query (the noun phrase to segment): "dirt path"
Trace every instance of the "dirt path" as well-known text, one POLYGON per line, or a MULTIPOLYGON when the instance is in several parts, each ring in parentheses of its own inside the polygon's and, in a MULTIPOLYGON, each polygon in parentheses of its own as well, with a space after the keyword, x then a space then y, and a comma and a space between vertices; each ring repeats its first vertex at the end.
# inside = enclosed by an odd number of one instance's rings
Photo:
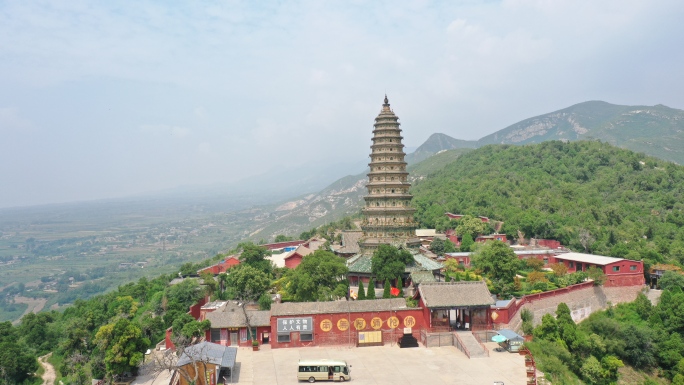
POLYGON ((54 367, 48 361, 52 353, 39 357, 39 363, 44 367, 45 371, 42 377, 43 381, 43 385, 54 385, 56 377, 56 373, 54 367))

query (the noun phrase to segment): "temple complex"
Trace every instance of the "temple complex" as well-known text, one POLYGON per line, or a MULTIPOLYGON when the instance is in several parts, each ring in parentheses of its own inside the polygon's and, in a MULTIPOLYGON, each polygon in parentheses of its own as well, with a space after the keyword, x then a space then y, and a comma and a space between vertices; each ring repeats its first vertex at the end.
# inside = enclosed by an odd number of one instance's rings
POLYGON ((361 248, 365 251, 371 251, 381 244, 390 244, 395 246, 412 247, 420 247, 420 241, 415 234, 417 226, 413 218, 415 209, 411 207, 412 196, 409 192, 410 186, 402 141, 401 131, 398 118, 390 108, 386 95, 381 112, 375 119, 371 149, 367 189, 369 194, 364 197, 365 205, 362 211, 364 217, 361 227, 363 233, 360 243, 361 248))

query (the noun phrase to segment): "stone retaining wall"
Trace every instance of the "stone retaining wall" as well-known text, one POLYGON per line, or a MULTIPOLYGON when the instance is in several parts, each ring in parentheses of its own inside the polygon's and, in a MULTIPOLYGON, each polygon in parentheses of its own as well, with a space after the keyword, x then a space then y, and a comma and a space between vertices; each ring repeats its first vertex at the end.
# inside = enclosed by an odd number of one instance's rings
POLYGON ((521 334, 522 322, 520 315, 522 309, 526 309, 531 310, 534 316, 533 323, 535 326, 541 323, 542 317, 546 314, 555 314, 558 304, 562 303, 566 303, 571 310, 573 319, 576 323, 588 317, 592 313, 596 311, 606 309, 609 303, 614 305, 619 303, 630 302, 635 300, 639 292, 643 290, 647 290, 647 286, 602 287, 604 286, 592 286, 583 289, 557 295, 536 300, 528 301, 522 305, 515 315, 507 324, 499 325, 501 329, 506 328, 514 330, 521 334))

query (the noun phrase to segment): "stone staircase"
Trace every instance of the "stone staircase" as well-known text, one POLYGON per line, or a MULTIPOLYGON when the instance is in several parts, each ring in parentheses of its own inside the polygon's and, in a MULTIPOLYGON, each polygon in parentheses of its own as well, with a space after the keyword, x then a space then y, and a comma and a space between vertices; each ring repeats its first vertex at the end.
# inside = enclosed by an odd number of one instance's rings
POLYGON ((490 356, 488 353, 473 335, 470 331, 458 331, 454 333, 458 338, 463 345, 464 351, 469 358, 482 358, 490 356))

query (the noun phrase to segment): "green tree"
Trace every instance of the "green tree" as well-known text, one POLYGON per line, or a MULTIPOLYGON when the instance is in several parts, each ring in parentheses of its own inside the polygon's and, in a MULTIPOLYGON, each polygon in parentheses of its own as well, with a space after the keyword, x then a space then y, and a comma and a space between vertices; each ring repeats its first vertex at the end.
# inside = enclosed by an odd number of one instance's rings
POLYGON ((357 296, 357 300, 365 300, 366 298, 366 294, 364 286, 362 281, 359 280, 359 285, 358 289, 359 291, 357 296))
POLYGON ((444 243, 444 251, 445 253, 449 253, 456 252, 457 250, 457 249, 453 242, 450 241, 452 240, 446 239, 444 243))
POLYGON ((391 285, 389 280, 385 280, 383 294, 383 298, 391 298, 391 285))
POLYGON ((633 303, 634 308, 636 312, 641 318, 643 320, 647 320, 650 315, 651 315, 653 308, 651 301, 646 297, 646 295, 640 292, 637 297, 633 303))
POLYGON ((587 269, 587 273, 588 277, 594 281, 594 285, 603 285, 603 282, 604 284, 606 277, 604 272, 599 268, 595 266, 592 266, 587 269))
POLYGON ((402 278, 400 277, 398 277, 397 280, 397 287, 399 290, 399 297, 404 297, 403 284, 402 278))
POLYGON ((556 320, 553 315, 546 313, 542 318, 542 323, 534 329, 534 337, 550 341, 558 340, 560 337, 556 320))
POLYGON ((268 293, 264 293, 259 297, 258 301, 260 310, 270 310, 271 308, 272 302, 273 302, 271 297, 268 293))
POLYGON ((207 296, 212 296, 218 292, 218 282, 214 278, 213 274, 209 272, 203 272, 199 275, 202 282, 202 286, 204 286, 204 290, 207 296))
POLYGON ((246 308, 246 304, 255 302, 268 291, 271 286, 271 282, 269 276, 264 272, 248 264, 241 264, 230 268, 227 284, 231 287, 235 299, 242 302, 241 307, 245 321, 249 335, 255 335, 246 308))
POLYGON ((270 255, 270 251, 264 247, 256 245, 250 242, 242 243, 238 246, 243 249, 239 258, 241 262, 259 270, 265 273, 266 275, 271 276, 273 271, 273 266, 271 261, 265 258, 270 255))
POLYGON ((181 331, 182 336, 189 339, 193 337, 199 337, 204 336, 206 331, 210 329, 211 325, 209 320, 198 321, 193 319, 193 320, 189 322, 184 325, 181 331))
MULTIPOLYGON (((25 347, 13 341, 8 340, 0 343, 0 384, 4 383, 8 384, 19 384, 33 377, 33 373, 38 369, 38 363, 35 356, 29 353, 25 347)), ((1 341, 2 336, 0 336, 1 341)))
POLYGON ((440 256, 444 255, 445 251, 445 241, 440 238, 434 238, 432 242, 430 244, 430 251, 431 251, 437 255, 440 256))
POLYGON ((346 296, 348 288, 348 283, 345 277, 348 271, 344 260, 331 252, 321 249, 317 249, 314 253, 303 258, 300 264, 293 270, 289 276, 289 283, 287 286, 287 291, 295 301, 303 302, 335 300, 346 296))
POLYGON ((203 297, 204 293, 196 279, 185 279, 180 283, 170 286, 165 289, 166 305, 166 310, 175 310, 183 312, 187 312, 190 306, 191 306, 198 302, 203 297))
POLYGON ((185 325, 195 321, 195 318, 191 315, 187 313, 184 313, 174 318, 173 323, 172 321, 173 337, 176 339, 186 336, 182 333, 185 325))
POLYGON ((222 273, 218 275, 218 298, 221 300, 226 300, 227 298, 226 294, 227 286, 227 282, 228 276, 226 273, 222 273))
POLYGON ((371 300, 372 300, 376 299, 375 286, 375 282, 371 277, 371 280, 369 282, 368 289, 366 295, 366 299, 371 300))
POLYGON ((484 234, 488 227, 488 225, 479 218, 475 218, 469 215, 465 215, 458 221, 458 225, 455 229, 456 234, 463 236, 463 235, 468 234, 474 238, 480 234, 484 234))
POLYGON ((294 239, 291 237, 280 234, 276 236, 274 242, 276 243, 292 241, 294 239))
POLYGON ((398 276, 402 276, 405 272, 406 266, 414 261, 413 257, 409 251, 405 249, 398 249, 395 247, 390 245, 382 244, 374 252, 371 261, 373 275, 380 281, 390 280, 398 276))
POLYGON ((459 271, 461 266, 457 260, 452 258, 447 258, 445 262, 444 261, 444 266, 447 272, 455 272, 459 271))
POLYGON ((497 294, 503 294, 507 287, 511 287, 519 265, 517 257, 511 248, 506 244, 497 240, 488 242, 481 247, 472 257, 472 263, 480 270, 491 279, 495 290, 497 294))
POLYGON ((110 378, 116 375, 120 375, 127 372, 136 373, 139 365, 143 359, 143 353, 150 346, 150 341, 143 337, 140 327, 125 318, 121 318, 114 322, 103 326, 97 332, 95 340, 101 350, 105 352, 104 361, 106 366, 107 374, 110 378))
POLYGON ((676 286, 684 290, 684 275, 678 272, 674 271, 666 271, 663 275, 658 282, 659 285, 662 290, 668 290, 676 286))
POLYGON ((247 264, 241 264, 230 268, 227 283, 233 290, 234 298, 241 301, 254 302, 270 288, 271 282, 266 273, 247 264))
POLYGON ((587 383, 594 384, 603 384, 604 382, 603 369, 600 362, 594 356, 590 356, 582 365, 580 369, 580 373, 587 383))
POLYGON ((472 236, 468 233, 465 233, 461 238, 460 251, 465 252, 470 252, 475 242, 474 241, 472 236))
POLYGON ((526 266, 534 271, 542 271, 542 270, 544 266, 544 261, 534 258, 529 258, 525 260, 525 262, 526 266))

